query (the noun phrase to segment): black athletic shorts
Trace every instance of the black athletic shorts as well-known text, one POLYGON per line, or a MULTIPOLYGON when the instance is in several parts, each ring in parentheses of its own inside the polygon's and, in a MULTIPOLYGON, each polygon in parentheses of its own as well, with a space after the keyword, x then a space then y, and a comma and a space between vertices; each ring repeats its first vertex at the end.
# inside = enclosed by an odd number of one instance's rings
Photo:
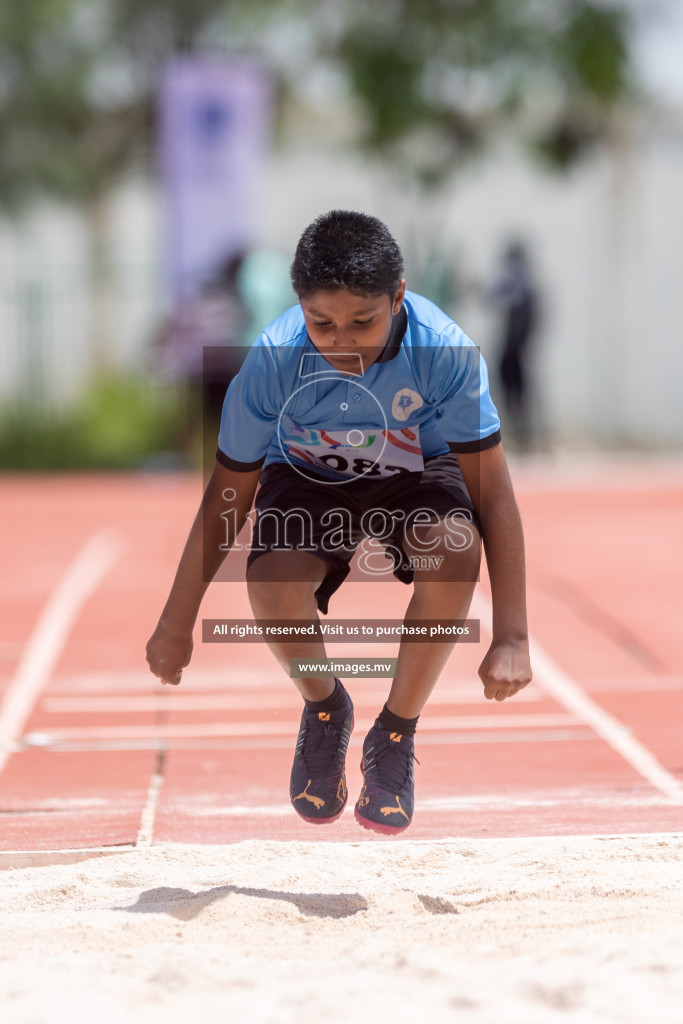
MULTIPOLYGON (((347 483, 332 486, 322 478, 315 480, 285 464, 272 464, 262 471, 256 501, 257 515, 247 567, 263 554, 275 550, 304 550, 320 558, 333 566, 315 594, 319 610, 326 614, 330 598, 349 574, 351 560, 359 544, 371 537, 381 545, 393 560, 393 574, 406 585, 413 581, 413 567, 405 558, 401 544, 406 526, 416 522, 425 523, 457 516, 467 518, 479 531, 479 524, 455 454, 447 453, 425 459, 423 472, 398 474, 385 480, 352 479, 347 483)), ((382 553, 379 548, 372 557, 382 553)))

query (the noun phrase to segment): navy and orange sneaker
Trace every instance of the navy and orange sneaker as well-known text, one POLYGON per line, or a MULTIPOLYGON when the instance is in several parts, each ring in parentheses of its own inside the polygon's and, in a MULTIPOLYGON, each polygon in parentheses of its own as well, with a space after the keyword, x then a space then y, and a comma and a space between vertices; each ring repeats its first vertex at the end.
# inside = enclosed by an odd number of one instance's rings
POLYGON ((397 834, 410 825, 414 806, 414 737, 386 730, 377 720, 364 740, 361 767, 364 777, 364 783, 354 810, 356 820, 363 827, 385 834, 397 834))
POLYGON ((354 723, 353 705, 348 694, 344 690, 346 699, 345 707, 337 711, 317 712, 304 708, 290 777, 290 799, 295 809, 304 820, 311 823, 331 823, 341 815, 347 800, 347 788, 345 774, 345 757, 354 723))

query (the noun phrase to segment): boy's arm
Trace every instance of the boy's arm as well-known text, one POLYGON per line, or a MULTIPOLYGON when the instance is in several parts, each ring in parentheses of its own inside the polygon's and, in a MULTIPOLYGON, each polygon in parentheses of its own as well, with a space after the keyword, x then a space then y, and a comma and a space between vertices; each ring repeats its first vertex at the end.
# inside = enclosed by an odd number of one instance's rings
POLYGON ((499 444, 483 452, 457 455, 464 479, 480 520, 491 588, 493 609, 492 642, 479 670, 486 698, 502 700, 515 694, 531 681, 526 608, 525 564, 522 526, 502 446, 499 444))
POLYGON ((192 652, 192 631, 206 589, 218 570, 241 528, 252 505, 260 471, 238 472, 231 470, 216 462, 182 555, 170 593, 156 628, 147 645, 147 658, 151 671, 165 682, 177 685, 180 681, 183 668, 189 663, 192 652), (233 508, 236 513, 223 518, 221 514, 233 508))

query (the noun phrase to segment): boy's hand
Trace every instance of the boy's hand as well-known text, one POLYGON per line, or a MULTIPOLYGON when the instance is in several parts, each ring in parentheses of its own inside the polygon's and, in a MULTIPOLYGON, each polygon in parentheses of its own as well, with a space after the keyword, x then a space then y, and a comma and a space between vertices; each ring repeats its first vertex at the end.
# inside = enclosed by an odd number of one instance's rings
POLYGON ((527 641, 501 641, 492 643, 479 669, 479 675, 484 685, 485 698, 501 701, 514 695, 528 684, 532 677, 527 641))
POLYGON ((147 659, 151 672, 160 678, 163 683, 177 685, 181 682, 182 671, 189 663, 192 655, 193 645, 192 635, 183 635, 171 634, 160 621, 147 644, 147 659))

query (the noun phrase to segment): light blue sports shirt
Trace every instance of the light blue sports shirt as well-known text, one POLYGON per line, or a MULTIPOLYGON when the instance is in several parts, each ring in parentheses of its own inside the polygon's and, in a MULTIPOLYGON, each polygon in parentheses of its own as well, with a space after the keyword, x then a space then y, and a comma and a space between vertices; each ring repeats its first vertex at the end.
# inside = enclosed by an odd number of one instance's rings
POLYGON ((277 463, 288 463, 305 474, 341 482, 352 478, 385 479, 400 473, 421 471, 427 458, 451 452, 477 452, 500 442, 500 421, 489 393, 487 366, 478 349, 454 321, 428 299, 407 291, 402 309, 394 318, 390 338, 378 359, 363 373, 344 372, 332 367, 310 342, 300 305, 294 306, 269 325, 252 345, 241 368, 227 390, 222 412, 217 458, 225 466, 242 472, 277 463))

